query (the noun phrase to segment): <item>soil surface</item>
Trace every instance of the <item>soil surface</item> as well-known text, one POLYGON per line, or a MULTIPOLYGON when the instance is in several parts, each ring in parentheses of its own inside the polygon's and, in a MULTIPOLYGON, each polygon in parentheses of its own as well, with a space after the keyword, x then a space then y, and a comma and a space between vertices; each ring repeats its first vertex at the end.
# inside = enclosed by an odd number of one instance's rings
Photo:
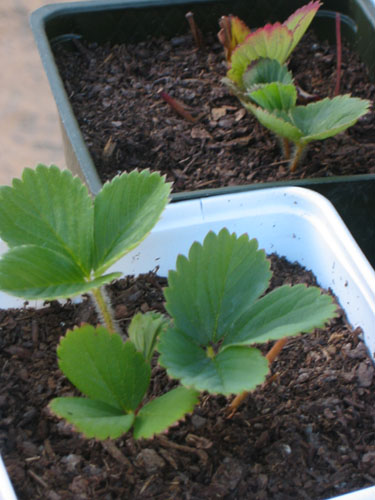
MULTIPOLYGON (((342 313, 326 329, 290 339, 272 367, 272 375, 264 385, 253 392, 232 419, 226 419, 227 398, 203 395, 193 414, 164 434, 149 440, 136 441, 128 434, 117 440, 101 442, 84 439, 50 414, 46 406, 53 397, 73 394, 72 387, 59 371, 56 358, 56 345, 66 329, 82 322, 96 323, 96 316, 87 297, 78 305, 53 302, 40 309, 0 310, 0 449, 20 500, 39 499, 57 500, 106 499, 239 499, 267 500, 324 499, 375 484, 375 438, 373 425, 375 416, 374 368, 366 352, 359 330, 351 331, 342 313)), ((151 273, 136 279, 130 277, 114 283, 110 289, 116 315, 123 332, 135 311, 164 310, 161 290, 167 281, 151 273)), ((314 277, 305 269, 273 256, 272 265, 274 272, 271 288, 286 283, 315 283, 314 277)), ((149 395, 151 399, 176 383, 169 380, 162 369, 155 365, 149 395)), ((264 345, 261 350, 268 351, 271 345, 264 345)))
MULTIPOLYGON (((60 46, 56 48, 57 62, 76 116, 102 182, 123 171, 148 168, 167 174, 167 179, 174 182, 174 192, 260 182, 366 173, 375 173, 375 115, 373 109, 347 131, 333 138, 311 144, 297 171, 291 174, 275 137, 246 112, 239 102, 220 81, 227 74, 223 51, 215 35, 205 35, 205 49, 197 50, 190 34, 169 40, 151 39, 136 45, 102 46, 82 40, 75 40, 75 50, 68 50, 60 46), (178 114, 160 97, 163 91, 181 102, 194 118, 193 123, 178 114)), ((295 83, 307 92, 321 98, 332 96, 336 80, 336 48, 320 41, 309 31, 292 54, 289 67, 295 78, 295 83)), ((342 57, 341 93, 374 100, 375 86, 370 82, 365 65, 344 45, 342 57)))

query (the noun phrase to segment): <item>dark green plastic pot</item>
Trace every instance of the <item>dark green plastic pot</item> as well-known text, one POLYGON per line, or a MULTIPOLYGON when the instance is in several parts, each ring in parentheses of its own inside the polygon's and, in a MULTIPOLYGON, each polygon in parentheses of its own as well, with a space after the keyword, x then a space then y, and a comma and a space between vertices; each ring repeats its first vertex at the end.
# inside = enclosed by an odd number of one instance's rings
MULTIPOLYGON (((34 12, 31 17, 31 25, 41 57, 57 106, 60 119, 67 166, 84 180, 94 194, 100 190, 101 182, 82 136, 54 61, 51 45, 65 41, 75 36, 81 36, 89 41, 118 43, 139 41, 150 35, 173 36, 187 32, 185 13, 192 9, 201 31, 217 31, 218 20, 222 14, 235 13, 253 26, 261 26, 267 21, 282 20, 300 6, 306 4, 307 0, 130 0, 97 0, 95 1, 48 5, 34 12)), ((211 196, 222 193, 286 185, 297 185, 312 189, 326 196, 334 205, 371 263, 375 266, 375 174, 299 180, 238 186, 173 194, 173 201, 190 198, 211 196)), ((373 47, 375 36, 375 7, 371 0, 324 0, 324 18, 319 11, 313 27, 324 36, 335 36, 331 18, 336 10, 342 14, 342 35, 360 55, 369 68, 371 76, 375 76, 375 51, 373 47)))

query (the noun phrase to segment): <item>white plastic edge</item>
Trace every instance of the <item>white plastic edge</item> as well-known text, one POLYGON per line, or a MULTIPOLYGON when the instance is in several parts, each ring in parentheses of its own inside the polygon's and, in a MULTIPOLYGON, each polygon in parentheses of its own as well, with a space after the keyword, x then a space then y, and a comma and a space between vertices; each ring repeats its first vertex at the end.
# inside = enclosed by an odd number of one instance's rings
POLYGON ((330 500, 374 500, 375 498, 375 486, 369 488, 363 489, 355 492, 342 495, 333 498, 330 500))
MULTIPOLYGON (((276 252, 292 261, 298 261, 317 276, 320 286, 334 290, 353 327, 361 326, 364 332, 364 339, 371 355, 375 352, 375 273, 331 203, 321 195, 304 188, 289 187, 267 189, 179 202, 168 205, 160 221, 141 245, 118 262, 109 272, 115 270, 128 274, 138 275, 160 266, 159 275, 167 275, 168 269, 173 269, 178 253, 186 254, 193 241, 202 241, 209 230, 217 232, 224 227, 237 234, 248 233, 249 237, 257 237, 260 247, 269 253, 276 252)), ((12 500, 16 498, 1 460, 0 465, 0 500, 12 500)), ((370 488, 354 492, 331 500, 366 500, 375 499, 375 488, 370 488)), ((0 307, 22 307, 24 301, 0 292, 0 307)), ((0 254, 7 248, 0 241, 0 254)))
POLYGON ((15 493, 6 470, 5 467, 4 463, 0 455, 0 500, 17 500, 15 493))

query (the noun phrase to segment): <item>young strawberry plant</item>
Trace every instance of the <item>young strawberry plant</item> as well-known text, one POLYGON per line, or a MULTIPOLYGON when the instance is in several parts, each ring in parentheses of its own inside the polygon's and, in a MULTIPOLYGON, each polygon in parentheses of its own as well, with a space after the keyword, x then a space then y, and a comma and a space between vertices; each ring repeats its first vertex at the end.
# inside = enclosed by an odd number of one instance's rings
POLYGON ((88 437, 102 439, 117 437, 134 427, 134 437, 149 437, 166 429, 193 408, 197 401, 197 391, 179 387, 139 408, 149 386, 151 370, 150 363, 159 333, 165 328, 166 318, 156 313, 135 316, 129 328, 129 340, 124 342, 116 331, 110 305, 101 286, 122 275, 115 272, 104 274, 112 265, 144 239, 158 220, 168 201, 170 186, 159 174, 148 171, 125 173, 106 184, 94 200, 90 197, 86 187, 67 170, 61 171, 55 166, 47 167, 39 164, 35 170, 25 169, 21 180, 14 179, 12 187, 0 188, 0 237, 9 245, 9 250, 0 261, 0 288, 8 293, 27 299, 56 299, 91 292, 101 320, 107 328, 85 325, 68 332, 58 347, 59 366, 66 375, 87 397, 57 398, 50 403, 52 411, 65 418, 88 437))
POLYGON ((362 116, 368 112, 370 101, 341 94, 332 99, 327 98, 304 105, 297 105, 297 90, 293 82, 293 75, 287 70, 286 61, 308 27, 321 4, 317 2, 312 2, 299 9, 283 23, 268 24, 252 33, 248 33, 242 22, 236 18, 231 17, 222 19, 220 23, 222 28, 218 35, 223 44, 229 66, 227 77, 222 80, 239 99, 244 107, 254 115, 260 123, 276 134, 281 140, 286 158, 290 160, 290 171, 295 171, 306 147, 310 142, 321 140, 334 136, 352 126, 362 116), (294 153, 290 153, 290 143, 294 144, 294 153))
POLYGON ((160 354, 160 364, 166 368, 169 375, 180 380, 184 386, 211 393, 229 395, 251 390, 264 381, 269 369, 267 360, 260 351, 252 345, 299 334, 324 325, 327 320, 335 316, 335 306, 330 295, 322 294, 320 288, 301 285, 280 287, 265 295, 271 276, 270 265, 263 251, 258 249, 256 240, 250 240, 246 234, 238 237, 224 229, 218 235, 209 232, 202 245, 196 242, 192 245, 187 258, 183 256, 178 257, 175 271, 169 271, 168 286, 164 292, 167 311, 172 319, 171 325, 161 334, 157 349, 160 354))
POLYGON ((0 290, 27 299, 58 299, 91 292, 101 318, 109 330, 113 331, 115 327, 102 286, 122 274, 114 272, 104 274, 112 265, 141 242, 157 222, 168 201, 171 186, 159 174, 148 171, 125 173, 106 184, 93 200, 84 184, 67 170, 62 171, 56 166, 47 167, 39 164, 35 169, 25 169, 21 180, 15 179, 12 186, 3 186, 0 190, 0 238, 7 243, 9 250, 0 261, 0 290))
MULTIPOLYGON (((339 95, 333 98, 326 98, 304 105, 297 105, 297 92, 294 84, 286 84, 280 81, 262 85, 258 88, 250 87, 245 97, 241 97, 242 104, 255 115, 259 122, 284 140, 294 144, 294 152, 290 160, 290 171, 295 171, 307 145, 314 141, 327 139, 340 133, 356 123, 359 118, 368 112, 370 105, 370 101, 345 95, 339 95)), ((288 151, 290 146, 283 149, 288 151)))
MULTIPOLYGON (((135 438, 148 438, 167 429, 187 413, 192 411, 198 400, 199 393, 193 389, 178 387, 142 405, 150 383, 151 374, 150 359, 153 353, 153 347, 147 346, 147 357, 137 349, 137 345, 129 340, 124 342, 119 334, 112 334, 105 328, 86 325, 68 332, 61 341, 57 350, 60 368, 67 377, 86 397, 62 397, 53 399, 49 406, 53 413, 65 419, 88 438, 94 437, 98 439, 116 438, 132 429, 135 438)), ((164 320, 161 315, 146 315, 138 316, 137 323, 137 336, 141 337, 142 329, 148 329, 149 336, 156 338, 164 320), (148 324, 140 325, 140 317, 148 324)))

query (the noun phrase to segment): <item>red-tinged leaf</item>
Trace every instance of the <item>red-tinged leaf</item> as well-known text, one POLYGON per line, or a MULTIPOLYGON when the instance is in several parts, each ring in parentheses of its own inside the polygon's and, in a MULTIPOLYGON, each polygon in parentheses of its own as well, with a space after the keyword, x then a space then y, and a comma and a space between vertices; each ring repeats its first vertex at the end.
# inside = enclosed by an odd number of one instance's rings
POLYGON ((310 3, 300 8, 293 13, 283 24, 293 32, 293 42, 288 55, 292 52, 306 31, 313 19, 317 11, 322 4, 318 1, 311 1, 310 3))
POLYGON ((220 32, 218 34, 219 41, 221 42, 225 49, 226 58, 228 62, 230 62, 233 50, 240 44, 244 41, 247 36, 251 33, 251 31, 244 22, 235 16, 230 15, 228 16, 222 16, 219 23, 221 28, 220 32))
POLYGON ((263 27, 249 34, 243 43, 238 46, 233 52, 231 60, 231 67, 228 72, 227 76, 238 85, 242 88, 242 78, 244 73, 252 62, 260 58, 265 58, 274 59, 278 61, 282 64, 286 61, 293 41, 293 32, 279 22, 274 24, 268 24, 263 27))
POLYGON ((245 23, 237 17, 235 16, 230 16, 231 24, 231 28, 232 42, 234 42, 236 46, 243 42, 247 36, 251 33, 251 31, 245 23))

